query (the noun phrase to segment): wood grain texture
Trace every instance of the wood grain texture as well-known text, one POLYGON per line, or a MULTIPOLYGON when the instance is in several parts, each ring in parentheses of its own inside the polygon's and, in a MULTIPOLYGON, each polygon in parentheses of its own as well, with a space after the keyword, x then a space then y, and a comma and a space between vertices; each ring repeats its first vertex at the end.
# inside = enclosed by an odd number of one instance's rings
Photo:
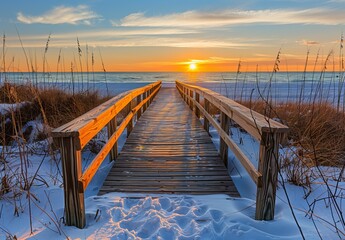
POLYGON ((260 220, 274 220, 278 167, 279 145, 284 143, 288 131, 288 127, 251 110, 219 94, 204 88, 185 84, 177 81, 176 86, 182 97, 189 105, 193 104, 204 114, 204 123, 211 123, 217 130, 220 137, 220 153, 222 158, 227 163, 228 147, 232 150, 235 155, 242 164, 257 185, 256 206, 256 210, 255 219, 260 220), (260 148, 258 170, 255 169, 253 165, 229 136, 229 118, 236 122, 250 134, 260 142, 260 148), (210 103, 220 110, 220 125, 213 119, 209 112, 209 105, 210 103), (205 107, 201 106, 198 94, 204 96, 205 107), (198 97, 194 98, 192 92, 198 97))
MULTIPOLYGON (((111 137, 115 132, 117 128, 117 118, 116 116, 108 123, 107 127, 108 139, 112 138, 111 137)), ((116 159, 118 155, 118 145, 117 141, 116 141, 113 146, 111 150, 110 151, 110 160, 112 161, 116 159)))
POLYGON ((75 145, 75 141, 72 136, 68 138, 60 138, 59 141, 61 150, 62 166, 63 176, 64 192, 64 196, 65 217, 66 225, 71 226, 76 226, 79 228, 83 228, 86 223, 85 211, 84 200, 84 194, 83 190, 82 185, 79 181, 82 172, 81 169, 82 166, 81 161, 81 152, 77 150, 75 145))
POLYGON ((261 140, 260 147, 259 164, 258 169, 262 174, 263 178, 262 183, 262 187, 257 189, 256 204, 257 202, 256 210, 255 219, 260 220, 274 220, 275 204, 276 197, 277 179, 278 172, 279 140, 279 133, 265 133, 262 137, 262 142, 261 140))
MULTIPOLYGON (((258 140, 260 141, 262 133, 267 132, 274 132, 285 133, 289 131, 288 127, 272 119, 267 118, 261 114, 251 110, 248 108, 220 94, 215 92, 208 89, 193 85, 186 84, 178 81, 176 81, 177 86, 187 88, 188 90, 192 90, 197 93, 216 107, 222 112, 226 114, 228 117, 236 122, 250 134, 258 140)), ((189 99, 186 100, 189 101, 189 99)))
MULTIPOLYGON (((221 158, 223 161, 226 167, 228 167, 228 146, 221 136, 220 137, 220 154, 221 158)), ((228 116, 222 112, 221 111, 220 118, 220 123, 222 130, 226 133, 224 134, 229 135, 229 128, 230 130, 229 120, 228 116)))
POLYGON ((158 193, 201 194, 207 194, 224 193, 233 196, 240 196, 233 183, 208 134, 203 128, 200 122, 178 94, 175 88, 162 88, 150 107, 142 115, 140 119, 136 124, 134 128, 104 183, 99 194, 116 191, 125 192, 158 193))
MULTIPOLYGON (((252 163, 235 142, 230 138, 229 134, 224 131, 221 127, 219 123, 208 113, 208 111, 195 101, 195 105, 199 108, 201 112, 204 117, 204 123, 205 123, 207 119, 208 126, 210 123, 217 131, 221 139, 222 139, 235 155, 249 174, 258 187, 262 186, 261 185, 262 178, 262 174, 256 169, 252 163)), ((205 102, 207 101, 206 99, 205 102)))
MULTIPOLYGON (((130 108, 128 115, 123 119, 119 127, 113 133, 97 155, 95 157, 82 175, 82 177, 80 180, 83 184, 83 188, 85 189, 91 181, 93 177, 104 160, 107 156, 113 149, 119 138, 125 129, 127 127, 127 135, 128 137, 133 128, 133 119, 136 113, 141 109, 143 105, 150 101, 154 97, 155 93, 159 91, 160 88, 156 88, 150 95, 150 96, 133 108, 130 108), (130 128, 131 130, 129 130, 129 126, 130 128)), ((128 103, 131 105, 128 105, 132 107, 132 103, 128 103)))
POLYGON ((101 164, 110 152, 110 160, 115 160, 117 153, 117 140, 127 126, 129 134, 133 126, 133 117, 140 111, 144 104, 147 105, 153 98, 160 89, 161 81, 156 83, 121 94, 78 118, 58 128, 53 131, 54 142, 58 143, 60 147, 63 172, 64 194, 65 208, 66 224, 83 228, 86 222, 85 218, 84 191, 92 179, 101 164), (87 144, 89 140, 99 132, 105 126, 107 126, 108 140, 93 160, 84 173, 82 172, 81 155, 81 149, 87 144), (127 104, 128 109, 127 114, 117 129, 116 116, 127 104), (140 101, 142 94, 145 94, 145 99, 140 101), (137 100, 137 106, 133 107, 134 100, 137 100), (147 92, 151 93, 148 96, 147 92))
POLYGON ((76 146, 79 150, 83 148, 102 128, 106 126, 111 119, 115 116, 124 108, 134 99, 153 88, 158 89, 162 83, 159 81, 149 85, 122 93, 79 117, 68 123, 60 127, 53 130, 51 135, 55 138, 60 137, 67 137, 71 136, 78 137, 76 141, 76 146))

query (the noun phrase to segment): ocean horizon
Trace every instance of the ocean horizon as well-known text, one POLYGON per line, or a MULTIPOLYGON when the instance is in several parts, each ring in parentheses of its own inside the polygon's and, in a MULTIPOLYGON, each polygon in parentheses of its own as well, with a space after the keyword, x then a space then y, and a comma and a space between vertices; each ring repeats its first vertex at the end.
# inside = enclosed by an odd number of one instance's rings
POLYGON ((264 97, 268 97, 278 101, 292 101, 299 99, 302 101, 311 101, 314 99, 321 99, 333 103, 337 102, 339 97, 342 104, 344 100, 344 84, 345 76, 343 72, 337 72, 332 72, 243 72, 239 73, 233 72, 104 72, 50 72, 46 73, 38 72, 8 72, 0 74, 1 83, 5 81, 12 83, 23 84, 28 83, 40 87, 57 87, 66 91, 72 92, 77 92, 89 90, 96 90, 105 95, 113 96, 125 91, 140 87, 156 81, 162 81, 164 87, 174 87, 177 80, 204 87, 220 93, 230 98, 237 100, 249 100, 258 99, 264 97))

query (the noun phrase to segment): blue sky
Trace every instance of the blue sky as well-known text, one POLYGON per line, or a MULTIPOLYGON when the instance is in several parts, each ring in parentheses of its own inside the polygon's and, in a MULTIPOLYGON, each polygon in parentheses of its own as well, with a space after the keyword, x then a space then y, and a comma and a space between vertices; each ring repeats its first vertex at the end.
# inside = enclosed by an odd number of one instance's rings
POLYGON ((85 56, 86 43, 89 51, 101 52, 108 69, 116 71, 183 71, 190 62, 197 63, 201 71, 234 71, 239 60, 250 69, 259 64, 263 70, 269 70, 279 49, 281 49, 282 55, 289 63, 292 69, 301 70, 308 48, 315 59, 318 51, 325 57, 332 49, 339 54, 340 38, 344 30, 345 22, 345 0, 330 0, 318 1, 312 0, 288 1, 280 0, 256 1, 196 0, 176 1, 141 0, 121 1, 99 0, 77 1, 54 0, 46 1, 40 0, 30 1, 20 0, 16 1, 3 1, 0 10, 0 32, 6 36, 6 60, 15 58, 22 63, 18 63, 18 69, 23 69, 23 55, 16 31, 17 27, 30 59, 43 54, 47 37, 50 33, 49 52, 45 55, 50 62, 55 62, 60 50, 67 62, 71 62, 77 53, 76 38, 78 37, 85 56))

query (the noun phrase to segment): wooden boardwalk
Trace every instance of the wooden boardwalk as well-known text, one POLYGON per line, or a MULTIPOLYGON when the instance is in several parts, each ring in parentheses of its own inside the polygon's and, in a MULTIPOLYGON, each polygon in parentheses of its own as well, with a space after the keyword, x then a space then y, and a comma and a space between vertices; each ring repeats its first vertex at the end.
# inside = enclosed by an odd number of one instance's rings
POLYGON ((60 150, 64 191, 65 215, 66 225, 81 228, 86 227, 86 216, 84 196, 84 192, 104 160, 109 156, 110 161, 116 160, 99 193, 116 192, 186 194, 213 194, 222 193, 237 197, 239 194, 228 174, 224 162, 228 162, 228 150, 232 151, 257 186, 255 220, 274 220, 279 156, 279 146, 285 143, 289 129, 287 126, 268 118, 245 107, 231 99, 208 89, 176 81, 176 88, 162 88, 162 82, 158 81, 139 88, 130 90, 108 100, 92 110, 52 131, 54 142, 60 150), (231 137, 229 133, 229 118, 233 121, 259 142, 258 167, 254 166, 251 161, 231 137), (108 140, 86 169, 82 170, 82 150, 105 126, 108 134, 108 140), (204 117, 204 127, 208 132, 210 123, 220 136, 220 155, 216 150, 208 134, 203 128, 199 120, 200 115, 204 117), (119 156, 118 154, 118 140, 125 129, 131 133, 119 156), (211 104, 220 114, 220 122, 216 121, 210 113, 211 104), (139 119, 133 129, 133 118, 139 119), (125 112, 121 118, 119 123, 118 115, 125 112), (194 114, 191 109, 195 110, 194 114))
POLYGON ((162 88, 150 106, 137 122, 135 126, 104 183, 99 194, 104 194, 110 192, 160 193, 183 194, 212 194, 223 193, 233 196, 240 196, 228 174, 227 170, 208 134, 203 128, 200 122, 181 97, 175 88, 162 88))

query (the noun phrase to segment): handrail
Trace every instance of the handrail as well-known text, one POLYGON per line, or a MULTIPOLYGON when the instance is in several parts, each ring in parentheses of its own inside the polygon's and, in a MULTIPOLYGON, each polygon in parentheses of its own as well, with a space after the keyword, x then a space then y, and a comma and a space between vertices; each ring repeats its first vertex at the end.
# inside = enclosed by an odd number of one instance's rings
POLYGON ((218 132, 220 139, 220 155, 227 167, 228 157, 228 149, 229 147, 241 163, 257 186, 256 209, 256 213, 255 218, 259 220, 274 220, 275 197, 277 181, 278 165, 278 156, 279 144, 283 142, 289 130, 287 126, 275 121, 260 114, 220 94, 205 88, 176 81, 176 86, 182 97, 199 118, 201 112, 204 117, 204 128, 208 132, 210 122, 218 132), (231 119, 244 129, 247 132, 260 142, 260 148, 258 170, 251 162, 229 135, 229 119, 231 119), (220 110, 220 124, 213 118, 209 112, 210 103, 220 110), (200 102, 200 96, 204 97, 204 107, 200 102))
POLYGON ((60 147, 62 163, 63 173, 64 193, 66 224, 82 228, 86 225, 84 199, 84 191, 96 173, 96 172, 109 153, 110 155, 110 160, 115 160, 118 154, 117 141, 123 132, 127 127, 127 137, 133 129, 133 121, 136 114, 137 120, 147 108, 161 87, 161 80, 157 82, 132 90, 123 93, 113 98, 66 124, 53 130, 52 135, 55 143, 60 147), (81 151, 91 139, 105 127, 107 125, 108 136, 108 140, 84 172, 82 170, 81 151), (117 128, 117 115, 125 108, 129 109, 128 113, 123 119, 120 125, 117 128), (136 105, 133 103, 136 99, 136 105))

